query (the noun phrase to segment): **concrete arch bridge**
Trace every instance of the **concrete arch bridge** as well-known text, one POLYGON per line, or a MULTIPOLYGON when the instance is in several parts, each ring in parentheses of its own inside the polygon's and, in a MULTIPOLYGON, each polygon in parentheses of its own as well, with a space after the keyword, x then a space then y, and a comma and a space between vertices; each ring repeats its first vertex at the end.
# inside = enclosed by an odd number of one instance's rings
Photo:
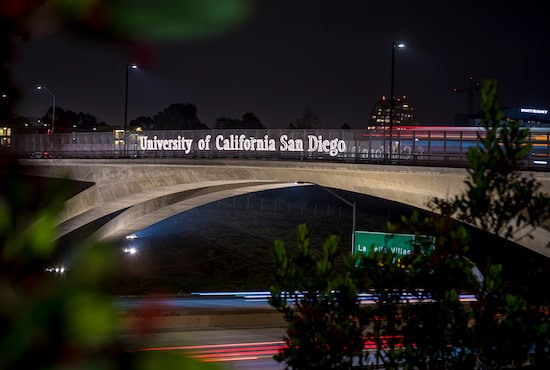
MULTIPOLYGON (((446 198, 459 194, 465 189, 466 170, 462 168, 432 167, 320 162, 218 159, 111 159, 106 160, 84 159, 51 159, 47 160, 22 160, 27 173, 36 176, 62 178, 91 183, 88 188, 67 201, 59 220, 59 237, 66 235, 97 220, 110 215, 116 215, 97 230, 93 236, 100 239, 121 238, 181 212, 218 200, 238 195, 265 190, 296 186, 297 182, 318 185, 372 196, 398 202, 421 209, 427 209, 426 205, 433 197, 446 198)), ((514 242, 550 258, 550 232, 548 227, 531 230, 532 239, 520 234, 514 242)), ((550 172, 538 172, 534 174, 542 186, 542 191, 550 195, 550 172)))

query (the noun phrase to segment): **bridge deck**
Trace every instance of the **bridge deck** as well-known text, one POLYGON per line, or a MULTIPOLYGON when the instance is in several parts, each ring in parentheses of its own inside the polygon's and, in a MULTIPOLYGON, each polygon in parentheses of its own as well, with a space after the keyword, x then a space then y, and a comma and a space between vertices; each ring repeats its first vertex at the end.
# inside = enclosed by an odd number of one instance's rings
MULTIPOLYGON (((99 230, 96 236, 107 238, 129 234, 179 212, 216 200, 244 193, 287 186, 296 186, 296 181, 373 196, 401 203, 421 209, 427 209, 427 202, 435 197, 445 199, 461 193, 465 189, 466 169, 457 168, 384 165, 298 161, 224 160, 179 159, 94 160, 72 159, 53 159, 42 161, 24 160, 27 171, 46 177, 66 177, 74 180, 91 182, 95 184, 68 201, 59 222, 62 236, 104 215, 120 212, 117 216, 99 230)), ((538 228, 532 231, 533 239, 524 236, 515 242, 550 258, 550 231, 546 228, 538 228)), ((535 176, 542 185, 541 192, 550 193, 550 172, 535 172, 535 176)))

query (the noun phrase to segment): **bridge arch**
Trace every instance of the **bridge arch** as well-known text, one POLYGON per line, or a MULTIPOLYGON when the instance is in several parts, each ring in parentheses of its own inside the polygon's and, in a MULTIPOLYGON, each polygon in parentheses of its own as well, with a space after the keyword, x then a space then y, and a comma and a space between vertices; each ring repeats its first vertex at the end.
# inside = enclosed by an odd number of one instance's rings
MULTIPOLYGON (((68 200, 59 220, 59 238, 96 220, 109 215, 117 215, 99 229, 93 236, 103 239, 122 237, 183 211, 217 200, 256 191, 292 186, 298 181, 368 195, 401 203, 425 210, 428 201, 435 197, 447 199, 465 190, 466 169, 460 168, 405 166, 344 163, 246 160, 186 160, 182 159, 142 160, 68 160, 62 159, 28 163, 28 169, 35 175, 50 177, 64 177, 74 180, 90 182, 92 186, 68 200)), ((544 228, 537 228, 533 233, 533 238, 522 237, 517 243, 546 256, 550 256, 550 232, 544 228)), ((544 192, 550 192, 550 173, 537 173, 537 179, 542 182, 544 192)))

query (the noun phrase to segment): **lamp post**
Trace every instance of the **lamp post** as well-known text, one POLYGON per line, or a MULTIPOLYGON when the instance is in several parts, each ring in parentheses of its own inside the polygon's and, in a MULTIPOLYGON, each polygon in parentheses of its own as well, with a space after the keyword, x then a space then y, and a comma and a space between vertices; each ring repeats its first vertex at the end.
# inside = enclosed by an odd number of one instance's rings
POLYGON ((391 161, 392 153, 392 133, 393 127, 394 105, 394 85, 395 63, 395 48, 404 48, 406 44, 402 43, 396 43, 394 40, 392 43, 392 50, 391 73, 391 77, 390 100, 390 106, 389 129, 389 158, 391 161))
POLYGON ((4 118, 5 115, 5 118, 9 118, 9 95, 6 93, 2 93, 1 97, 5 102, 5 110, 0 118, 4 118))
POLYGON ((125 93, 125 103, 124 124, 124 146, 123 153, 124 157, 126 155, 127 139, 128 139, 127 134, 127 122, 128 100, 128 86, 129 70, 132 69, 136 69, 138 68, 136 64, 126 64, 125 93))
POLYGON ((39 90, 45 90, 51 95, 53 99, 52 112, 51 131, 52 135, 54 132, 55 112, 56 100, 55 95, 49 90, 45 84, 44 84, 37 86, 38 91, 39 90))
POLYGON ((352 232, 351 241, 352 243, 351 252, 353 255, 355 244, 356 220, 356 202, 348 200, 338 194, 327 188, 319 184, 310 182, 296 181, 295 183, 299 185, 311 185, 316 186, 331 194, 333 196, 337 198, 352 208, 352 232))

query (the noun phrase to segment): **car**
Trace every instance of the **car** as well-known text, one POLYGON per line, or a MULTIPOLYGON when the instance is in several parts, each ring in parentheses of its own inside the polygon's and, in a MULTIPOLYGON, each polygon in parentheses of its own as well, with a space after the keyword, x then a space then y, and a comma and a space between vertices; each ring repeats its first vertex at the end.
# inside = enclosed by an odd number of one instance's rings
POLYGON ((30 154, 30 158, 40 159, 43 158, 45 159, 50 158, 54 158, 53 154, 47 151, 35 151, 30 154))
POLYGON ((43 154, 41 151, 35 151, 30 154, 30 158, 42 158, 43 154))

